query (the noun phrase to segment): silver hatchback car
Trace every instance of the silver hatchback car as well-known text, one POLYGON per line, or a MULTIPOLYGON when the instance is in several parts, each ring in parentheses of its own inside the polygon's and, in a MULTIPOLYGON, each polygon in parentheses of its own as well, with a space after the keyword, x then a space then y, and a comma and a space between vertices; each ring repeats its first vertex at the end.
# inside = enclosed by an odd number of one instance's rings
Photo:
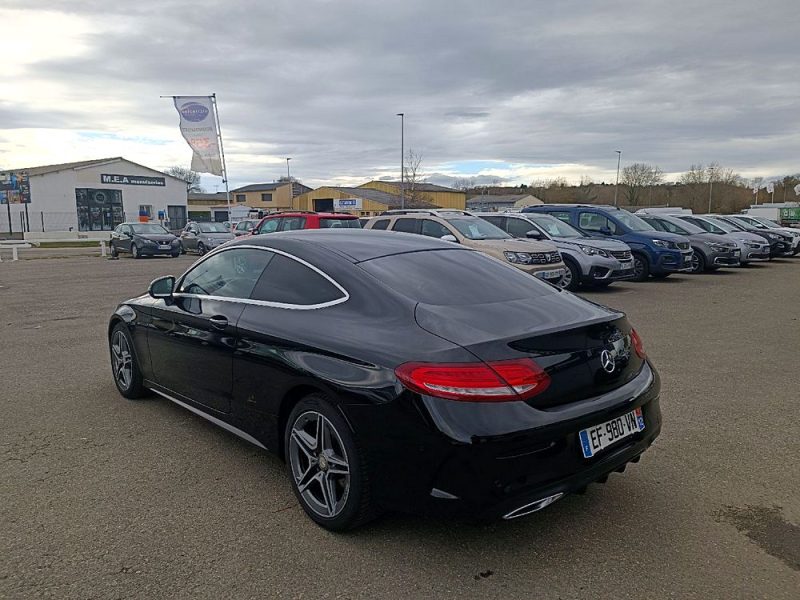
POLYGON ((235 238, 234 234, 222 223, 214 222, 189 222, 179 236, 180 241, 183 252, 194 251, 201 255, 235 238))
POLYGON ((581 285, 603 287, 615 281, 633 278, 634 272, 631 248, 623 242, 605 238, 601 239, 593 238, 579 231, 568 224, 550 215, 537 213, 509 213, 483 212, 475 214, 499 227, 514 237, 551 240, 556 246, 564 259, 566 272, 559 285, 567 290, 575 290, 581 285))

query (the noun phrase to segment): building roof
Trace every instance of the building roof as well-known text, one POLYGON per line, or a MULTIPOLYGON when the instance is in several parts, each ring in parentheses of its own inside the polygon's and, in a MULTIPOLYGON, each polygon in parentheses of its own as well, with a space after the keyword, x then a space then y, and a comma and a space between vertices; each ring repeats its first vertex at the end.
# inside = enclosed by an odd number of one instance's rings
MULTIPOLYGON (((440 192, 463 193, 461 190, 424 182, 416 182, 413 186, 415 190, 425 192, 440 192)), ((399 189, 401 186, 401 182, 397 181, 375 180, 374 182, 391 185, 399 189)), ((407 190, 411 188, 411 184, 408 182, 402 182, 403 189, 407 190)), ((366 185, 373 182, 368 182, 366 185)))
POLYGON ((202 200, 207 201, 212 200, 216 201, 221 200, 228 200, 225 192, 208 193, 194 192, 189 192, 188 195, 188 200, 202 200))
POLYGON ((236 193, 248 192, 271 191, 290 184, 292 182, 284 181, 282 182, 263 183, 251 184, 230 190, 231 193, 238 192, 236 193))
POLYGON ((510 203, 512 204, 520 200, 531 197, 537 199, 536 197, 531 194, 523 194, 519 195, 483 195, 473 196, 467 199, 467 204, 473 204, 477 203, 482 204, 501 204, 510 203))
POLYGON ((5 170, 9 172, 25 172, 30 176, 37 176, 60 171, 70 170, 74 170, 124 161, 165 176, 180 180, 180 178, 176 177, 152 168, 121 157, 110 157, 98 159, 48 165, 5 170))

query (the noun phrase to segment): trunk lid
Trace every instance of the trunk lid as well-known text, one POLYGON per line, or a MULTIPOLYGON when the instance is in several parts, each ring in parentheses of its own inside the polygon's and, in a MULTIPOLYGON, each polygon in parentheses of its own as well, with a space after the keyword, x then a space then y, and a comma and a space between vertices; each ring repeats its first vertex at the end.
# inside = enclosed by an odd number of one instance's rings
POLYGON ((631 329, 623 313, 584 300, 568 293, 554 293, 534 298, 489 304, 446 306, 418 304, 415 313, 416 322, 424 329, 464 348, 483 361, 493 361, 528 357, 536 361, 551 376, 551 384, 544 392, 525 402, 537 408, 546 408, 601 395, 627 383, 639 373, 643 361, 634 351, 630 336, 631 329))

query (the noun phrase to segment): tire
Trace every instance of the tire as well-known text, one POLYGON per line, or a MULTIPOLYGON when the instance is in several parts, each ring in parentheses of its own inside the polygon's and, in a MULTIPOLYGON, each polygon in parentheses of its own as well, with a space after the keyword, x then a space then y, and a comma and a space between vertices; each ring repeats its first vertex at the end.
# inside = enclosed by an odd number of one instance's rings
POLYGON ((578 265, 574 263, 571 259, 564 257, 565 271, 565 275, 559 283, 559 287, 571 291, 577 290, 580 286, 581 271, 578 265))
POLYGON ((206 253, 206 249, 203 243, 202 242, 198 242, 197 249, 198 255, 202 256, 206 253))
POLYGON ((178 258, 181 254, 181 252, 179 251, 175 252, 174 251, 171 255, 172 258, 178 258))
POLYGON ((109 341, 109 347, 111 358, 112 372, 116 386, 121 395, 129 399, 136 399, 146 396, 147 392, 143 386, 143 379, 133 347, 133 342, 126 325, 119 323, 113 329, 109 341))
POLYGON ((655 279, 664 279, 668 277, 671 273, 665 272, 661 272, 663 273, 651 274, 655 279))
POLYGON ((609 286, 614 282, 612 281, 598 281, 592 283, 591 286, 598 289, 605 288, 609 286))
POLYGON ((284 433, 284 449, 288 475, 296 498, 308 516, 317 524, 332 531, 343 531, 355 528, 374 518, 376 514, 372 506, 365 453, 358 446, 346 422, 333 405, 321 394, 312 394, 299 401, 288 417, 284 433))
POLYGON ((182 254, 186 254, 186 250, 182 242, 179 242, 179 254, 184 255, 182 254))
POLYGON ((117 249, 115 245, 111 244, 110 252, 110 256, 113 258, 118 258, 119 254, 117 249))
POLYGON ((695 250, 692 257, 692 273, 695 274, 704 272, 706 269, 706 262, 705 258, 702 253, 695 250))
POLYGON ((633 281, 641 282, 646 280, 650 274, 650 269, 648 260, 646 256, 638 252, 633 254, 634 268, 634 274, 633 281))
POLYGON ((131 245, 131 250, 132 258, 137 259, 141 258, 141 254, 139 252, 138 248, 135 243, 131 245))

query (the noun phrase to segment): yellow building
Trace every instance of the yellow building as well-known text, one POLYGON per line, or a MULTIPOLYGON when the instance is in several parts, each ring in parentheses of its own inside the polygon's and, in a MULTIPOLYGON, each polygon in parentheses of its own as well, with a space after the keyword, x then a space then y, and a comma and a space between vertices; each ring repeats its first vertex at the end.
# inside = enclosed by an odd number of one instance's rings
POLYGON ((278 181, 280 182, 252 184, 240 187, 230 191, 232 205, 245 206, 266 212, 293 209, 293 198, 301 194, 311 191, 311 188, 298 182, 278 181))
MULTIPOLYGON (((403 185, 407 199, 412 198, 419 201, 431 203, 437 207, 462 210, 466 210, 466 194, 462 191, 433 184, 421 182, 414 183, 412 192, 412 184, 404 181, 403 185)), ((375 189, 399 197, 401 193, 401 182, 374 180, 361 185, 360 188, 375 189)))
MULTIPOLYGON (((365 217, 378 215, 387 210, 400 208, 402 203, 401 197, 380 190, 361 187, 351 188, 326 186, 301 194, 294 199, 294 209, 321 212, 343 212, 365 217)), ((407 200, 404 208, 437 208, 433 204, 425 202, 411 202, 407 200)))

